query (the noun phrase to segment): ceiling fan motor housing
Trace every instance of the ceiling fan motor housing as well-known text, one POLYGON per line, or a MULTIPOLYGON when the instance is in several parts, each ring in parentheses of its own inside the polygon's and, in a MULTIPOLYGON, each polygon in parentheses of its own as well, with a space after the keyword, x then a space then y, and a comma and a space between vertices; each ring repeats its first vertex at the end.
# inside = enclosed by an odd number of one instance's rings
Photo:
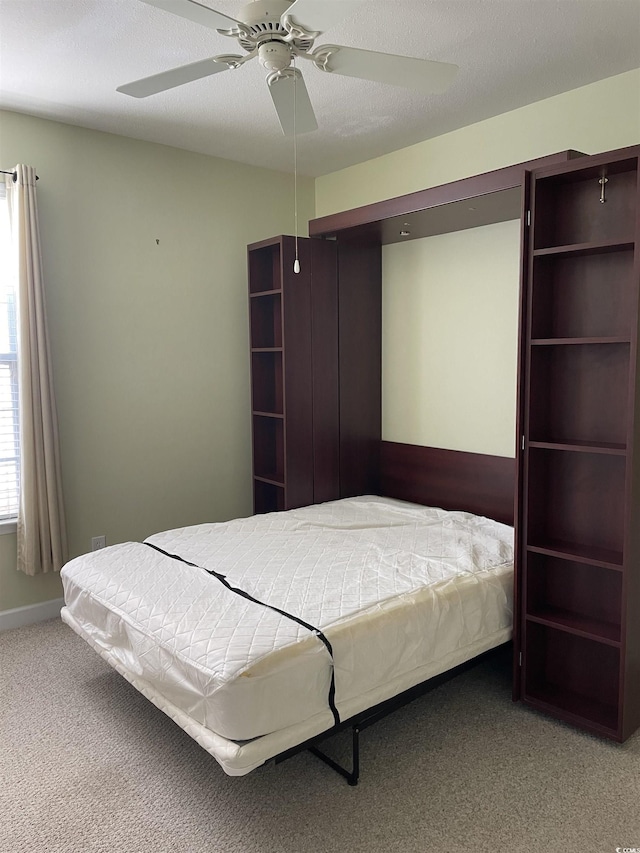
POLYGON ((281 17, 291 4, 290 0, 255 0, 240 11, 239 19, 249 27, 264 25, 267 30, 270 23, 274 30, 281 29, 279 22, 281 17))
POLYGON ((236 37, 243 48, 249 52, 259 48, 259 60, 268 71, 279 71, 289 67, 293 47, 296 52, 307 52, 312 45, 314 39, 298 36, 292 37, 281 21, 282 16, 291 7, 291 0, 255 0, 242 9, 238 19, 243 22, 249 31, 247 35, 241 34, 236 37), (268 43, 280 43, 282 48, 276 47, 267 51, 261 48, 268 43), (285 59, 285 48, 287 52, 285 59))

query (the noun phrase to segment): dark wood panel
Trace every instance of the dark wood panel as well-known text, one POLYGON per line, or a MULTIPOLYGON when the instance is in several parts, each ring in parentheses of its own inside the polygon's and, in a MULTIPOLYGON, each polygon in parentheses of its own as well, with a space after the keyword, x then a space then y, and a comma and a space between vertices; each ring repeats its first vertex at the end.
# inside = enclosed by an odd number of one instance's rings
MULTIPOLYGON (((640 617, 640 532, 640 454, 636 445, 630 454, 627 480, 625 557, 626 569, 623 581, 623 674, 620 699, 622 706, 621 732, 624 740, 640 727, 640 617)), ((632 278, 634 298, 630 311, 634 319, 633 338, 634 362, 632 372, 636 382, 640 372, 638 340, 638 325, 640 321, 640 173, 638 179, 636 209, 639 215, 636 216, 634 237, 636 246, 632 278)), ((640 424, 640 395, 632 385, 633 404, 629 406, 628 419, 629 435, 638 435, 640 424)))
POLYGON ((514 515, 515 460, 511 458, 382 441, 380 454, 381 460, 380 494, 391 497, 446 509, 467 511, 513 525, 514 515))
POLYGON ((317 219, 309 221, 309 235, 314 236, 344 236, 348 230, 354 236, 391 242, 402 228, 402 222, 395 218, 411 216, 413 236, 423 236, 520 217, 520 190, 524 170, 562 162, 584 155, 575 151, 564 151, 555 154, 478 175, 317 219), (469 209, 470 198, 478 201, 475 212, 469 209), (482 202, 481 197, 499 193, 498 197, 482 202), (431 210, 421 218, 420 214, 431 210), (453 215, 450 207, 454 205, 453 215))
POLYGON ((527 334, 529 305, 527 284, 529 280, 529 246, 530 230, 527 220, 530 210, 531 182, 531 173, 526 169, 522 176, 522 195, 520 217, 520 259, 519 282, 518 349, 517 380, 516 423, 515 448, 516 456, 515 469, 514 550, 515 556, 513 642, 513 670, 512 697, 514 701, 521 698, 521 678, 522 672, 520 664, 522 645, 521 614, 523 594, 523 573, 521 568, 524 564, 523 506, 519 496, 523 489, 525 456, 522 439, 525 433, 525 404, 526 366, 528 362, 527 334))
POLYGON ((340 496, 345 497, 378 492, 379 449, 381 434, 381 339, 382 322, 381 301, 381 251, 379 246, 339 240, 338 245, 339 292, 340 414, 340 496))
POLYGON ((283 289, 283 346, 285 435, 284 440, 285 466, 285 500, 287 509, 313 504, 313 424, 311 326, 311 254, 308 240, 298 241, 300 274, 293 273, 295 239, 286 235, 282 240, 283 251, 281 277, 283 289))
POLYGON ((340 495, 339 388, 337 246, 336 241, 311 240, 312 275, 311 288, 313 413, 314 503, 337 499, 340 495))

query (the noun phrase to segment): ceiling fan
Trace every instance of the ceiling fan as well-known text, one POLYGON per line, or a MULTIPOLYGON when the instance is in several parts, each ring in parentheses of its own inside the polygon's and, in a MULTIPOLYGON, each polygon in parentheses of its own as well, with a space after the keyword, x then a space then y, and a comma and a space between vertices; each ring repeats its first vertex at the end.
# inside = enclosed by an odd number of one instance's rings
POLYGON ((149 5, 168 11, 235 39, 244 51, 245 55, 225 54, 198 61, 118 87, 117 91, 138 98, 143 98, 223 71, 235 69, 256 57, 268 72, 267 83, 283 132, 288 135, 310 132, 318 128, 316 119, 302 75, 296 65, 296 58, 311 61, 320 71, 415 89, 427 94, 440 93, 450 84, 458 69, 451 64, 330 44, 314 47, 315 40, 343 17, 359 8, 365 0, 255 0, 242 9, 239 21, 192 0, 141 0, 149 5))

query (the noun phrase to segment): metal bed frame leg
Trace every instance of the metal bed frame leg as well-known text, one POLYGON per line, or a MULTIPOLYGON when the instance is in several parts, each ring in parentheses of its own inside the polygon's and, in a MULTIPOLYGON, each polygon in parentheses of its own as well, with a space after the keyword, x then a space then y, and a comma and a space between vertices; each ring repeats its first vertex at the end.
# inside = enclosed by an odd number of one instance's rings
POLYGON ((277 764, 305 750, 309 751, 348 781, 349 785, 354 786, 358 784, 360 771, 359 740, 360 732, 397 710, 449 680, 456 675, 476 665, 482 660, 494 655, 499 650, 504 648, 509 644, 505 643, 449 670, 406 690, 397 696, 384 701, 371 708, 337 724, 324 732, 285 751, 274 757, 272 761, 277 764), (352 770, 348 771, 320 750, 314 745, 339 732, 346 732, 350 727, 352 731, 352 770))
POLYGON ((360 762, 359 757, 359 742, 360 726, 355 724, 352 728, 352 770, 348 771, 316 747, 314 746, 309 747, 309 751, 318 758, 346 779, 350 786, 357 786, 359 779, 360 762))

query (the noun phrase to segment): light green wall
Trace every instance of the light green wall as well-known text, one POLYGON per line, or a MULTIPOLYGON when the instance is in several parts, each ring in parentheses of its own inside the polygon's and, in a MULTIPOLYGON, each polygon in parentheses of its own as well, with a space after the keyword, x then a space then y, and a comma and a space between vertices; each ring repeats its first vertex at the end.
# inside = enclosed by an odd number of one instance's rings
MULTIPOLYGON (((250 440, 246 244, 293 230, 293 176, 4 111, 0 115, 0 168, 11 168, 17 161, 36 166, 39 175, 38 198, 46 292, 60 429, 64 490, 72 555, 89 550, 91 536, 106 534, 108 544, 139 539, 161 529, 250 514, 250 440)), ((0 611, 61 596, 58 576, 24 577, 15 570, 15 535, 0 536, 0 611)), ((314 180, 299 181, 299 222, 304 223, 314 214, 314 180)))
MULTIPOLYGON (((515 427, 519 269, 519 227, 513 222, 383 247, 383 439, 506 456, 515 454, 515 427)), ((640 69, 514 111, 316 180, 316 216, 323 216, 571 148, 590 154, 640 143, 640 69)))
POLYGON ((0 612, 15 607, 42 602, 62 597, 62 590, 59 575, 52 572, 34 577, 30 577, 16 570, 16 534, 5 534, 0 536, 0 612))
POLYGON ((519 254, 519 222, 508 222, 384 247, 383 258, 383 436, 388 440, 500 455, 514 455, 518 296, 519 254))

